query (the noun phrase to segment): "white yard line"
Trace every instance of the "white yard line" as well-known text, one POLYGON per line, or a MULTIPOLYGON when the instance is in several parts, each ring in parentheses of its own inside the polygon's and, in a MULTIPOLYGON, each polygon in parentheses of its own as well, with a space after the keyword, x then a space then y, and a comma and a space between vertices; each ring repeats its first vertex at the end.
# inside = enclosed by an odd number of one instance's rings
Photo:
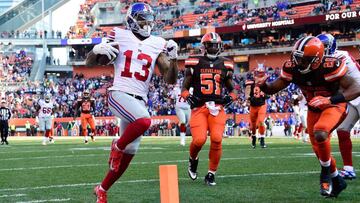
MULTIPOLYGON (((13 188, 4 188, 0 189, 0 192, 11 191, 23 191, 38 190, 54 188, 58 188, 79 187, 94 186, 101 183, 98 182, 96 183, 87 183, 69 184, 55 185, 39 186, 33 187, 13 188)), ((217 178, 231 178, 242 177, 263 176, 277 176, 294 175, 315 174, 319 173, 319 171, 303 171, 299 172, 288 172, 268 173, 247 174, 241 174, 227 175, 217 176, 217 178)), ((140 180, 135 180, 119 181, 115 183, 117 184, 132 183, 142 183, 153 182, 157 182, 160 180, 158 179, 138 179, 140 180)), ((179 178, 179 180, 191 180, 188 178, 179 178)))
POLYGON ((1 195, 0 198, 14 197, 19 197, 26 196, 26 194, 13 194, 11 195, 1 195))
POLYGON ((90 157, 101 156, 105 156, 105 154, 81 154, 75 155, 75 154, 73 155, 69 155, 53 156, 47 156, 31 157, 26 157, 10 158, 0 159, 0 161, 8 161, 21 160, 25 160, 42 159, 48 159, 61 158, 65 158, 82 157, 90 157))
POLYGON ((21 201, 15 203, 35 203, 50 202, 64 202, 72 200, 69 198, 65 198, 67 199, 55 199, 43 200, 39 200, 25 201, 21 201))
MULTIPOLYGON (((0 173, 2 171, 27 171, 31 170, 50 169, 66 168, 87 167, 94 167, 108 165, 105 163, 101 164, 90 164, 70 165, 49 166, 32 167, 26 168, 6 168, 0 169, 0 173)), ((295 156, 270 156, 264 157, 266 156, 252 157, 247 157, 223 158, 220 160, 224 161, 239 160, 260 159, 278 159, 285 158, 283 159, 290 158, 307 158, 312 156, 304 155, 297 155, 295 156)), ((168 160, 166 161, 162 161, 142 162, 135 162, 131 163, 132 165, 136 164, 137 165, 156 164, 175 163, 179 163, 188 162, 188 160, 168 160)))
MULTIPOLYGON (((16 148, 18 150, 16 151, 0 151, 0 154, 10 154, 29 153, 35 153, 54 152, 68 152, 70 151, 74 153, 74 151, 82 151, 80 150, 73 150, 73 148, 62 149, 46 150, 42 149, 36 150, 32 150, 24 151, 20 149, 22 147, 16 148)), ((263 150, 283 150, 294 149, 311 148, 310 144, 309 146, 293 147, 277 147, 265 149, 263 150)), ((164 153, 164 151, 143 151, 144 149, 140 147, 139 152, 138 154, 142 154, 146 153, 157 154, 164 153)), ((249 148, 245 148, 227 149, 223 149, 223 151, 254 151, 250 147, 249 148)), ((179 150, 177 151, 170 151, 165 153, 180 153, 189 152, 189 150, 179 150)), ((105 147, 104 151, 109 151, 111 147, 105 147)), ((95 147, 94 148, 94 149, 88 151, 99 151, 99 149, 95 147)), ((207 149, 205 149, 201 151, 210 151, 207 149)), ((188 149, 187 145, 186 148, 188 149)), ((171 147, 170 150, 172 150, 171 147)), ((85 147, 88 148, 90 147, 85 147)))

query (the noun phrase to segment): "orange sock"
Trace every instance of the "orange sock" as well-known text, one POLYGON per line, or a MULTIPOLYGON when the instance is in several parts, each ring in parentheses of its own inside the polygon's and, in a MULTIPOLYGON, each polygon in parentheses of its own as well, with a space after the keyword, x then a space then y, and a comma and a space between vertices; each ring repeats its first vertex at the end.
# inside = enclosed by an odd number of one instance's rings
POLYGON ((327 138, 325 141, 321 142, 317 142, 318 149, 318 153, 319 159, 322 164, 322 166, 328 166, 328 164, 331 165, 329 164, 331 163, 325 164, 325 162, 328 162, 331 158, 331 150, 330 139, 327 138))
POLYGON ((222 146, 221 142, 213 142, 210 144, 209 159, 209 170, 215 172, 216 172, 217 169, 222 155, 222 146))
POLYGON ((203 146, 196 145, 193 140, 190 145, 190 157, 194 160, 197 158, 198 154, 200 151, 202 147, 203 146))
POLYGON ((265 134, 265 130, 266 130, 264 125, 260 125, 259 127, 259 131, 260 135, 264 135, 265 134))
POLYGON ((334 173, 337 169, 336 166, 336 161, 334 157, 332 155, 331 157, 331 162, 330 169, 330 173, 334 173))

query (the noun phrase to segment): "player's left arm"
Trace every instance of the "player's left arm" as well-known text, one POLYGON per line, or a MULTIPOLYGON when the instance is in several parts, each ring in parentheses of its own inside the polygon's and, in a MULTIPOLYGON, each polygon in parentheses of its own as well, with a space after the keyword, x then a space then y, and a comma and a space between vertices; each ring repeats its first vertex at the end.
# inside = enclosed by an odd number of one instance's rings
POLYGON ((178 55, 177 50, 178 52, 178 46, 176 42, 172 40, 170 40, 166 42, 165 48, 165 52, 160 53, 158 57, 156 62, 158 66, 159 70, 163 76, 165 81, 169 84, 175 84, 177 80, 178 74, 178 66, 177 61, 178 55))
MULTIPOLYGON (((360 96, 360 84, 356 81, 354 77, 353 78, 350 74, 346 74, 345 76, 341 78, 340 83, 340 85, 344 90, 343 94, 342 92, 345 101, 350 101, 360 96)), ((337 100, 337 98, 341 98, 342 99, 341 93, 338 93, 338 94, 334 96, 331 98, 329 99, 333 102, 337 100)))

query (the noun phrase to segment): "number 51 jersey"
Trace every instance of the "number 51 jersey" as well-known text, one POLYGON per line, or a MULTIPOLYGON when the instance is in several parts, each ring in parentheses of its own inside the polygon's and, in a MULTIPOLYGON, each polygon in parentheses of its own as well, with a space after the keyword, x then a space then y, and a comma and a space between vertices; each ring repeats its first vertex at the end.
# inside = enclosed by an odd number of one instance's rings
POLYGON ((201 106, 206 102, 213 101, 217 104, 223 104, 223 98, 222 91, 225 86, 225 81, 232 75, 233 69, 233 62, 223 57, 219 57, 215 60, 211 60, 204 56, 200 56, 198 57, 193 57, 185 60, 185 68, 190 69, 192 76, 191 83, 191 87, 193 87, 193 95, 201 99, 201 103, 195 105, 195 107, 201 106))
POLYGON ((109 37, 112 40, 119 43, 119 53, 117 58, 114 62, 114 79, 113 86, 108 90, 119 90, 123 92, 137 95, 147 99, 147 92, 148 94, 149 84, 159 54, 165 50, 166 42, 162 37, 150 36, 142 41, 135 36, 131 31, 118 28, 114 28, 109 37))

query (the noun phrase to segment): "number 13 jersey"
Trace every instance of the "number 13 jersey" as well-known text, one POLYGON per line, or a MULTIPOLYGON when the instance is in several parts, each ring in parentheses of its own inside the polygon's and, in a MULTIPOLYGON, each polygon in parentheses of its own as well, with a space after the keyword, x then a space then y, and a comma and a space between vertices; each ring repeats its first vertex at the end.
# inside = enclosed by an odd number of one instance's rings
POLYGON ((119 53, 117 58, 114 62, 114 79, 113 86, 108 90, 118 90, 123 92, 138 95, 146 99, 149 88, 149 84, 159 54, 165 50, 166 42, 162 37, 151 36, 142 41, 135 36, 131 31, 118 28, 114 28, 109 37, 112 40, 119 43, 119 53))
POLYGON ((225 81, 233 74, 229 74, 229 72, 233 72, 233 62, 223 57, 219 57, 215 60, 210 60, 204 56, 194 57, 185 60, 185 68, 190 69, 192 76, 191 83, 191 87, 193 87, 193 95, 201 99, 202 103, 194 105, 197 106, 202 106, 204 102, 213 101, 218 104, 223 104, 222 88, 225 88, 225 81))

